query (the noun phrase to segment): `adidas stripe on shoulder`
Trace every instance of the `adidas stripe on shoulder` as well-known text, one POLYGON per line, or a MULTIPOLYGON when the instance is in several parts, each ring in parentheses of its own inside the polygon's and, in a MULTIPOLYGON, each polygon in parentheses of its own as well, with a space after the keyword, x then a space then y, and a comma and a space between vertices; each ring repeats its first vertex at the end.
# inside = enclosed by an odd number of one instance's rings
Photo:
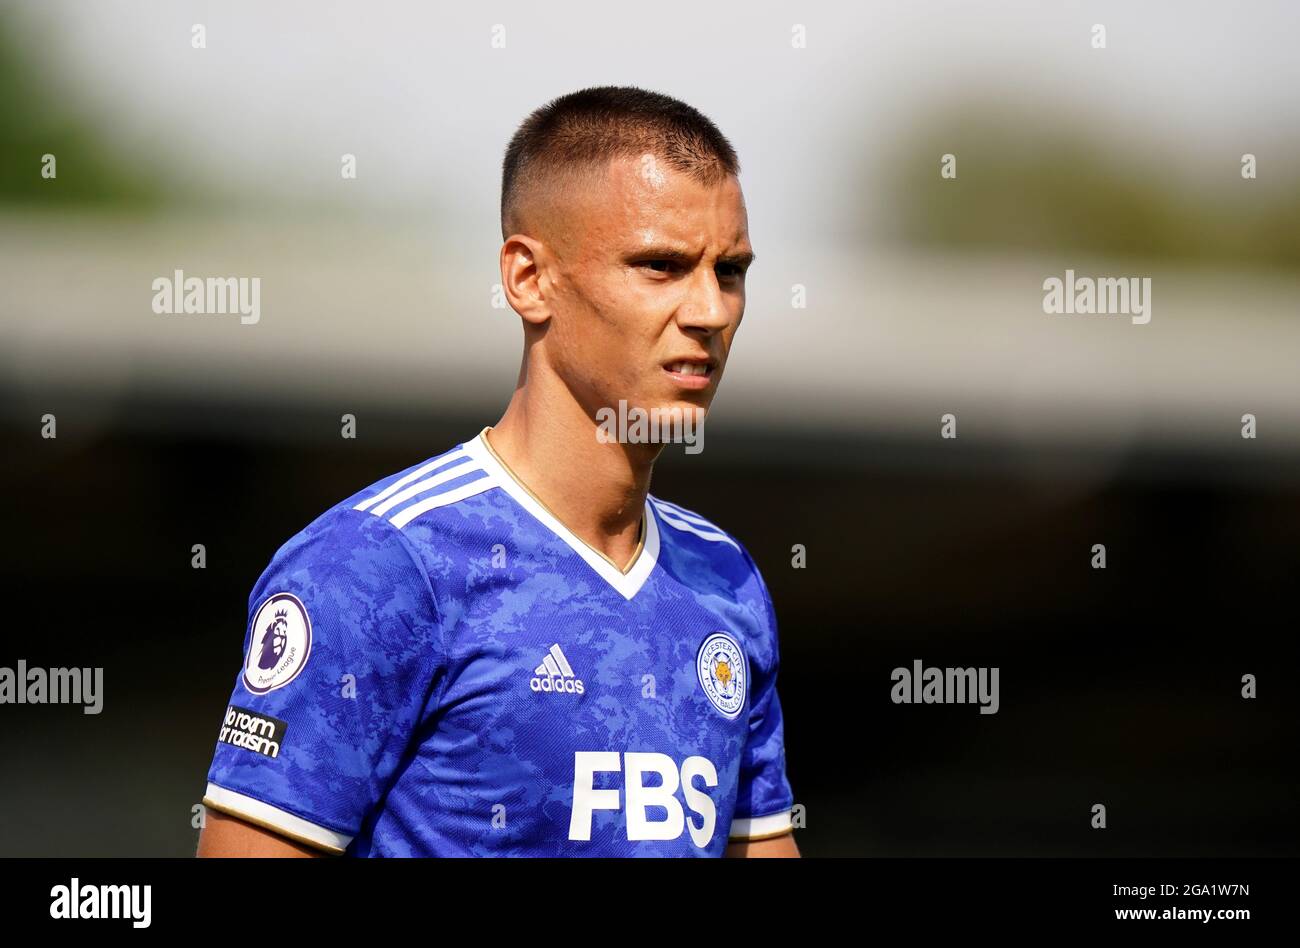
POLYGON ((436 458, 398 479, 380 491, 354 505, 353 509, 384 518, 398 528, 404 527, 412 520, 428 511, 455 503, 498 486, 496 479, 462 446, 436 458), (470 478, 449 488, 447 484, 470 478))
POLYGON ((718 527, 705 519, 672 503, 651 497, 651 501, 660 517, 665 523, 677 529, 713 542, 723 542, 740 551, 740 546, 718 527))

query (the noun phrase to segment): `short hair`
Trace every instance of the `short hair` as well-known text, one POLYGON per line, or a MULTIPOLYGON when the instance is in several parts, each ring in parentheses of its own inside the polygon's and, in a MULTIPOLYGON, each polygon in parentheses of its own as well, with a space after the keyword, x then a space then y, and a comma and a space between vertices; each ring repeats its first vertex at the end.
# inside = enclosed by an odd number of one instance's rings
POLYGON ((555 98, 529 115, 512 136, 503 161, 501 201, 502 239, 520 230, 520 210, 529 194, 580 174, 605 167, 613 158, 652 154, 673 168, 708 186, 740 172, 739 160, 733 147, 712 121, 694 108, 670 96, 635 87, 603 86, 587 88, 555 98))

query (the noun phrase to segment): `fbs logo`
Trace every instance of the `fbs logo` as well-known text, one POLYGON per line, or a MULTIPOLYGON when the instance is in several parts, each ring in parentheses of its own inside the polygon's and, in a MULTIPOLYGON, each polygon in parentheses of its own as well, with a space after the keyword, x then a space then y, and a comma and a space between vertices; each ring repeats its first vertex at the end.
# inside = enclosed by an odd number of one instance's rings
POLYGON ((623 811, 628 841, 675 841, 686 831, 697 848, 707 848, 712 841, 717 823, 717 809, 706 788, 717 788, 719 781, 716 766, 707 758, 697 755, 687 757, 679 768, 674 759, 662 753, 637 752, 575 751, 573 797, 568 839, 575 841, 590 841, 597 811, 623 811), (623 785, 621 795, 617 779, 601 775, 621 772, 623 785), (692 813, 688 816, 678 796, 678 790, 692 813), (647 783, 645 775, 654 775, 655 779, 647 783))
POLYGON ((584 693, 584 685, 582 680, 576 677, 558 644, 553 644, 540 665, 535 668, 533 677, 530 682, 530 689, 535 692, 565 692, 580 695, 584 693))

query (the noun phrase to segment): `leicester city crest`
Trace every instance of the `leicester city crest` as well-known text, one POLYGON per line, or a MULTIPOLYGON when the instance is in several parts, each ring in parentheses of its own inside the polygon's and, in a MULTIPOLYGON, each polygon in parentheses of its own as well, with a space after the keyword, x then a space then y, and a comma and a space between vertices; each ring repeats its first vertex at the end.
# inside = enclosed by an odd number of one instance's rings
POLYGON ((747 681, 747 668, 745 656, 735 640, 724 632, 716 632, 709 635, 701 645, 697 658, 697 673, 703 691, 715 708, 727 718, 736 718, 744 707, 747 681))

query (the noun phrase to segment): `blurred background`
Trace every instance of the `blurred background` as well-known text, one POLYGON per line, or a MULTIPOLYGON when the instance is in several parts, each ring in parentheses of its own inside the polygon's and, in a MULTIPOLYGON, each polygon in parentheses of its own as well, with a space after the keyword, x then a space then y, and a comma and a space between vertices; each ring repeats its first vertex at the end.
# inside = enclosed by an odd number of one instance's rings
POLYGON ((8 603, 0 666, 104 666, 106 707, 97 717, 68 706, 0 706, 0 855, 188 855, 218 724, 240 661, 249 591, 274 551, 325 508, 382 476, 438 453, 497 420, 513 387, 521 343, 516 316, 496 307, 500 160, 516 124, 548 98, 592 84, 635 84, 680 97, 711 117, 738 149, 755 250, 746 314, 700 455, 666 452, 652 490, 731 529, 761 565, 778 607, 789 776, 808 823, 797 839, 807 855, 1296 855, 1296 578, 1300 528, 1300 10, 1294 3, 959 3, 656 5, 653 16, 596 3, 426 6, 412 3, 46 2, 0 7, 0 567, 8 603), (1001 710, 891 704, 890 671, 913 662, 1001 667, 1001 710), (1066 273, 1152 278, 1152 321, 1044 314, 1043 280, 1066 273), (151 282, 174 272, 261 278, 261 318, 155 315, 151 282), (1109 828, 1090 829, 1092 804, 1107 804, 1109 828), (1259 698, 1242 700, 1241 675, 1259 676, 1259 698), (959 438, 940 440, 940 415, 951 412, 959 438), (1108 568, 1091 569, 1092 544, 1107 544, 1108 568), (357 416, 357 439, 340 438, 342 414, 357 416), (57 416, 57 440, 40 438, 43 414, 57 416), (1258 417, 1258 438, 1240 437, 1244 413, 1258 417), (190 568, 194 543, 207 546, 207 569, 190 568), (957 178, 940 177, 942 155, 955 155, 957 178), (1242 155, 1256 156, 1257 178, 1242 178, 1242 155), (56 156, 57 178, 41 177, 43 155, 56 156), (793 545, 807 548, 807 567, 791 568, 793 545))

